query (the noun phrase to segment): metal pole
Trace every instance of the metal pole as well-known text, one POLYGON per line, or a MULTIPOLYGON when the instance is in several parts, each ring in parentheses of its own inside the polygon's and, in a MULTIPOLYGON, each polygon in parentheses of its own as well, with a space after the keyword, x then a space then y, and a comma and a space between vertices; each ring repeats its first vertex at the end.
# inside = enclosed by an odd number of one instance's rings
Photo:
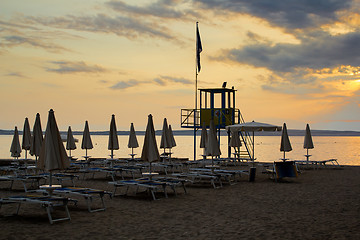
POLYGON ((195 53, 196 51, 195 60, 195 102, 194 119, 194 162, 196 159, 196 122, 197 104, 197 78, 198 74, 197 67, 197 50, 198 52, 197 45, 197 36, 198 22, 196 22, 195 37, 196 37, 195 46, 195 53))

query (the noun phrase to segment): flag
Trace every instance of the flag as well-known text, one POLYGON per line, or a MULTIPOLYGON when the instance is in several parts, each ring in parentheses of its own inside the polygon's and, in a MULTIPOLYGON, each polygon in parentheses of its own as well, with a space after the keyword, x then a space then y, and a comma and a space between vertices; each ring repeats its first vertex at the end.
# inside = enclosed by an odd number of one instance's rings
POLYGON ((200 54, 202 51, 202 47, 199 31, 198 26, 198 22, 196 25, 196 52, 197 68, 197 69, 199 73, 201 69, 200 60, 200 54))

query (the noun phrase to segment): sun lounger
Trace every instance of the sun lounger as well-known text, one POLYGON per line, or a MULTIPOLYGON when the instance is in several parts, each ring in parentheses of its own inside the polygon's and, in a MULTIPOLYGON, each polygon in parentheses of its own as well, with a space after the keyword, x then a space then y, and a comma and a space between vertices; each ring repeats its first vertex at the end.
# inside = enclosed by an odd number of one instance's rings
MULTIPOLYGON (((73 187, 75 187, 75 179, 79 179, 79 175, 72 174, 68 173, 56 173, 52 174, 53 179, 56 179, 59 183, 61 185, 64 183, 62 182, 67 180, 71 181, 73 187)), ((43 176, 44 176, 48 178, 49 177, 49 173, 42 173, 44 174, 39 174, 43 176)))
POLYGON ((131 180, 122 180, 111 182, 108 183, 114 186, 113 195, 113 196, 117 196, 116 194, 117 188, 122 187, 126 187, 126 191, 125 194, 119 194, 122 195, 127 195, 128 191, 131 186, 136 187, 135 196, 138 192, 139 188, 144 188, 149 191, 153 199, 153 200, 157 200, 155 193, 161 190, 164 192, 165 198, 168 198, 167 191, 166 193, 166 188, 167 184, 163 182, 153 181, 155 180, 141 179, 135 179, 131 180))
POLYGON ((11 183, 9 189, 12 190, 13 184, 18 181, 22 183, 25 191, 26 193, 28 190, 27 184, 29 183, 32 185, 29 187, 33 187, 35 183, 37 188, 39 185, 40 180, 46 179, 46 177, 41 175, 7 175, 5 176, 0 176, 0 181, 10 181, 11 183))
POLYGON ((5 204, 18 204, 16 215, 20 214, 19 213, 20 208, 21 204, 25 203, 26 204, 38 204, 42 207, 46 208, 47 213, 50 224, 52 224, 55 222, 67 220, 71 220, 70 214, 67 206, 69 199, 64 197, 47 196, 25 195, 23 196, 14 196, 6 198, 0 199, 0 207, 5 204), (52 215, 52 211, 53 213, 55 207, 63 207, 67 216, 59 218, 54 218, 52 215))
POLYGON ((89 188, 69 187, 65 187, 67 188, 58 188, 53 191, 53 194, 58 195, 60 195, 70 197, 82 197, 86 200, 89 213, 90 212, 105 211, 106 209, 105 203, 103 198, 105 194, 110 195, 108 196, 112 197, 112 194, 106 191, 102 190, 95 189, 89 188), (92 208, 92 205, 95 198, 99 198, 101 201, 101 205, 102 207, 96 209, 92 208))
POLYGON ((176 191, 176 187, 182 187, 184 190, 185 195, 187 193, 186 186, 187 183, 191 182, 190 180, 178 178, 165 176, 163 177, 156 177, 152 179, 157 182, 164 183, 171 188, 174 192, 175 196, 177 195, 176 191))
POLYGON ((206 181, 210 181, 210 184, 215 188, 221 188, 222 186, 221 176, 217 174, 218 175, 208 173, 204 173, 192 171, 185 173, 176 173, 172 174, 173 176, 182 178, 186 178, 190 180, 191 180, 192 183, 200 183, 206 181), (216 186, 215 182, 219 182, 219 186, 216 186))
POLYGON ((272 169, 268 169, 267 171, 274 180, 277 181, 284 178, 293 177, 297 177, 298 175, 298 171, 296 165, 294 161, 283 161, 281 162, 274 162, 273 167, 272 169))
POLYGON ((299 164, 301 166, 308 166, 306 167, 312 166, 314 170, 315 169, 318 169, 320 167, 333 166, 340 166, 337 160, 338 159, 329 159, 327 160, 319 160, 321 161, 312 160, 306 161, 308 160, 296 160, 295 163, 299 164), (328 166, 327 164, 327 163, 331 163, 328 166))

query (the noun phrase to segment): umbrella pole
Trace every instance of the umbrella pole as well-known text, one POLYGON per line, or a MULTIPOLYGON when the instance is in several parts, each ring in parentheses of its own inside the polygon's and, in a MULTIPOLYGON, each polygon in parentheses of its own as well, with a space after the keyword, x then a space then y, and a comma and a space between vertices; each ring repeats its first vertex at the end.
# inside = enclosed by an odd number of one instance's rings
POLYGON ((52 184, 52 171, 49 171, 49 185, 51 188, 52 184))
POLYGON ((255 147, 254 134, 254 130, 253 133, 253 144, 252 149, 253 147, 252 151, 253 155, 252 158, 253 168, 255 164, 254 165, 255 157, 255 152, 254 151, 255 147))
POLYGON ((25 160, 27 160, 27 150, 25 150, 25 160))
POLYGON ((307 147, 307 152, 306 156, 307 160, 307 168, 309 164, 309 156, 308 151, 309 149, 307 147))
POLYGON ((152 179, 152 164, 150 161, 149 165, 150 163, 149 168, 149 175, 151 181, 152 179))
POLYGON ((284 155, 283 160, 285 163, 286 159, 285 156, 285 152, 284 150, 284 155))
POLYGON ((134 148, 130 148, 132 149, 132 154, 131 155, 133 160, 134 158, 134 148))
POLYGON ((113 158, 113 149, 111 149, 111 156, 110 154, 112 160, 113 158))

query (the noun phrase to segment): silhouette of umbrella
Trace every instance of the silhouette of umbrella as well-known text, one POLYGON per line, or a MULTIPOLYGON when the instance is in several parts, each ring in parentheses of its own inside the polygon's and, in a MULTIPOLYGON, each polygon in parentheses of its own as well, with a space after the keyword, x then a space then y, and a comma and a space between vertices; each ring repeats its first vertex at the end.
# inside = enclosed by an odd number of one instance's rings
POLYGON ((17 159, 22 155, 20 154, 22 150, 21 149, 19 138, 19 135, 17 127, 15 125, 15 128, 12 142, 10 150, 11 154, 11 156, 17 159))
POLYGON ((114 156, 113 151, 119 149, 119 145, 117 131, 115 119, 115 115, 113 114, 111 119, 109 135, 108 148, 108 150, 111 150, 111 154, 110 156, 112 160, 114 156))
POLYGON ((161 160, 160 159, 160 157, 156 142, 155 131, 153 123, 153 118, 151 114, 149 114, 148 117, 148 121, 145 134, 143 147, 142 151, 141 160, 146 161, 148 161, 150 166, 149 169, 150 173, 150 177, 151 177, 152 165, 151 167, 152 162, 161 160))
POLYGON ((162 131, 160 147, 164 149, 164 158, 166 153, 166 148, 171 148, 172 146, 171 138, 166 118, 164 118, 162 131))
POLYGON ((206 152, 208 137, 206 126, 205 121, 202 126, 200 141, 200 148, 203 148, 203 156, 205 160, 206 158, 206 152))
POLYGON ((69 126, 68 129, 67 136, 66 149, 69 150, 69 158, 73 157, 71 155, 71 150, 75 150, 76 148, 75 140, 73 136, 72 129, 71 131, 71 126, 69 126))
POLYGON ((221 152, 219 146, 218 140, 216 135, 216 131, 215 127, 214 122, 213 120, 210 120, 210 127, 208 137, 206 153, 207 156, 212 156, 212 165, 213 163, 213 157, 216 156, 220 156, 221 154, 221 152))
POLYGON ((43 135, 40 118, 40 114, 38 113, 37 112, 35 122, 33 127, 33 131, 31 143, 30 152, 31 155, 35 155, 36 163, 40 153, 41 149, 43 140, 43 135))
POLYGON ((39 159, 37 163, 37 167, 42 170, 50 172, 49 185, 51 188, 52 184, 52 171, 56 170, 60 170, 67 169, 70 165, 70 163, 63 144, 57 124, 55 119, 54 110, 50 109, 48 117, 47 127, 46 128, 45 135, 40 154, 39 159))
POLYGON ((171 143, 171 147, 175 147, 176 145, 176 143, 173 132, 172 127, 173 126, 169 125, 169 130, 171 143))
POLYGON ((307 154, 305 155, 307 159, 307 161, 309 161, 309 157, 312 155, 309 155, 308 151, 309 149, 313 149, 314 147, 313 143, 310 129, 309 124, 307 124, 306 127, 305 135, 304 140, 304 146, 303 144, 304 149, 307 149, 307 154))
POLYGON ((242 146, 241 141, 239 136, 238 131, 234 130, 232 131, 231 132, 231 140, 230 138, 229 146, 232 147, 237 148, 242 146))
POLYGON ((283 126, 282 131, 281 142, 280 151, 282 151, 284 152, 284 156, 282 160, 286 162, 285 153, 288 152, 292 151, 292 149, 289 138, 287 131, 286 123, 284 123, 283 126))
POLYGON ((138 148, 139 146, 136 135, 133 123, 131 123, 129 137, 128 144, 128 148, 131 148, 132 150, 132 154, 131 152, 132 159, 134 159, 134 155, 135 155, 133 151, 134 148, 138 148))
POLYGON ((85 126, 84 128, 82 140, 82 144, 81 148, 86 150, 85 160, 86 159, 88 158, 87 151, 88 149, 92 149, 93 147, 93 146, 90 134, 88 123, 88 121, 85 121, 85 126))
POLYGON ((26 150, 25 151, 25 160, 27 160, 27 151, 30 150, 31 146, 31 134, 29 122, 27 116, 25 119, 23 130, 22 145, 22 149, 26 150))
POLYGON ((171 146, 169 150, 170 160, 171 158, 171 154, 172 154, 171 152, 172 148, 176 146, 176 142, 174 136, 171 125, 169 123, 169 131, 171 146))

